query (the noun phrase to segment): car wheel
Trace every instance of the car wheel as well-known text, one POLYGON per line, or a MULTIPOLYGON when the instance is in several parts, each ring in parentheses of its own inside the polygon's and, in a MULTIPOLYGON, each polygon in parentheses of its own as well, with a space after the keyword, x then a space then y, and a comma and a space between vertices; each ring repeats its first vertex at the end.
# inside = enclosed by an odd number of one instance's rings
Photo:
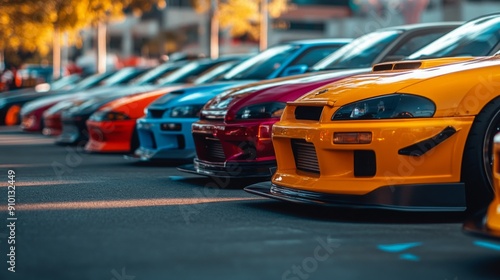
POLYGON ((8 110, 6 114, 5 120, 5 124, 8 126, 11 126, 20 124, 20 113, 21 107, 18 105, 12 105, 8 110))
POLYGON ((487 206, 493 197, 493 185, 492 164, 493 138, 500 130, 500 98, 496 98, 485 106, 481 112, 476 116, 468 136, 464 150, 461 169, 461 176, 462 180, 465 184, 467 207, 467 212, 471 214, 487 206))

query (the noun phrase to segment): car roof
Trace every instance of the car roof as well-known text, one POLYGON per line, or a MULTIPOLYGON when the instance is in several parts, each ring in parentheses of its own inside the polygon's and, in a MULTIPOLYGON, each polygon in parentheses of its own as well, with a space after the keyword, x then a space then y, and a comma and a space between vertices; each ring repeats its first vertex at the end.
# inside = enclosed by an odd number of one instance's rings
POLYGON ((351 42, 354 39, 350 38, 333 38, 329 39, 304 39, 300 40, 284 41, 279 44, 287 44, 306 45, 310 45, 331 44, 345 43, 344 44, 351 42))
POLYGON ((448 21, 446 22, 439 22, 421 23, 411 24, 401 25, 383 28, 378 29, 377 31, 398 30, 408 31, 417 30, 427 29, 432 28, 453 27, 458 27, 464 23, 463 21, 448 21))

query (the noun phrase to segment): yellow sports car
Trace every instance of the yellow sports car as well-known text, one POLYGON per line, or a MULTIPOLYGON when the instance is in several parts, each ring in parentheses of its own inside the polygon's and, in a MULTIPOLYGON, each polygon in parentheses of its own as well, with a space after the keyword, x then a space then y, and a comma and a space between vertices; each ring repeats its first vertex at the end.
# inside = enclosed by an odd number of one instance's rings
POLYGON ((287 104, 281 119, 273 128, 273 140, 278 166, 271 182, 255 184, 245 188, 247 192, 287 201, 337 206, 390 209, 412 211, 446 211, 477 210, 491 201, 492 189, 491 155, 493 138, 500 128, 500 55, 490 57, 472 58, 451 58, 416 61, 406 61, 378 64, 373 67, 373 73, 355 76, 321 87, 287 104))
POLYGON ((494 137, 493 166, 492 172, 493 174, 494 191, 495 195, 493 200, 487 208, 468 218, 464 224, 463 230, 467 233, 500 240, 500 132, 494 137))

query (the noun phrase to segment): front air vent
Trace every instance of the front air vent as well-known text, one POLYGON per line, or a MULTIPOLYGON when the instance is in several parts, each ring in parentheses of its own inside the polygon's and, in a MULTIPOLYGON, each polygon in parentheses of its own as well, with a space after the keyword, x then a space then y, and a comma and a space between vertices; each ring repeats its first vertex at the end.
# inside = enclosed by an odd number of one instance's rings
POLYGON ((422 66, 422 62, 418 61, 419 62, 403 62, 385 63, 374 65, 372 71, 375 72, 387 71, 398 70, 407 70, 418 69, 422 66))
POLYGON ((149 109, 148 112, 151 118, 162 118, 165 111, 164 109, 149 109))
POLYGON ((404 62, 400 63, 397 63, 395 64, 393 69, 396 70, 406 70, 417 69, 421 67, 422 63, 420 62, 404 62))
POLYGON ((385 71, 389 71, 392 70, 393 65, 391 64, 381 64, 379 65, 375 65, 373 68, 373 72, 385 71))
POLYGON ((297 106, 295 110, 295 119, 300 120, 308 120, 319 121, 322 113, 323 107, 311 106, 297 106))
POLYGON ((354 150, 354 177, 371 177, 375 176, 376 172, 376 155, 374 151, 370 150, 354 150))
POLYGON ((206 147, 207 159, 211 161, 220 162, 226 161, 225 160, 225 156, 221 142, 217 139, 211 138, 207 138, 205 139, 206 147))
POLYGON ((296 168, 298 170, 311 173, 320 174, 320 171, 316 151, 314 145, 302 139, 291 139, 291 144, 295 162, 296 168))

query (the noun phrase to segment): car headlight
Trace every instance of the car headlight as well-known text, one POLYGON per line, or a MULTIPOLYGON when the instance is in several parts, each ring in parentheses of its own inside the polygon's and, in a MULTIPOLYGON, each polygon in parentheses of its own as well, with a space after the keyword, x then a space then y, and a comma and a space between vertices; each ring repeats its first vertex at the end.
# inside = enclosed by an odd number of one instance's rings
POLYGON ((418 118, 431 117, 434 115, 436 107, 432 101, 424 97, 414 95, 402 94, 392 94, 358 101, 357 102, 345 105, 339 108, 332 117, 332 120, 372 119, 408 118, 418 118))
POLYGON ((182 106, 174 107, 171 112, 170 116, 173 118, 195 118, 199 117, 200 111, 203 106, 204 105, 189 105, 187 106, 182 106))
POLYGON ((275 118, 280 118, 286 106, 286 103, 280 102, 273 102, 269 103, 265 103, 247 106, 240 109, 236 114, 236 119, 252 119, 275 118))
POLYGON ((112 121, 129 120, 130 118, 129 116, 124 113, 120 112, 110 111, 98 111, 94 113, 88 118, 92 121, 112 121))

